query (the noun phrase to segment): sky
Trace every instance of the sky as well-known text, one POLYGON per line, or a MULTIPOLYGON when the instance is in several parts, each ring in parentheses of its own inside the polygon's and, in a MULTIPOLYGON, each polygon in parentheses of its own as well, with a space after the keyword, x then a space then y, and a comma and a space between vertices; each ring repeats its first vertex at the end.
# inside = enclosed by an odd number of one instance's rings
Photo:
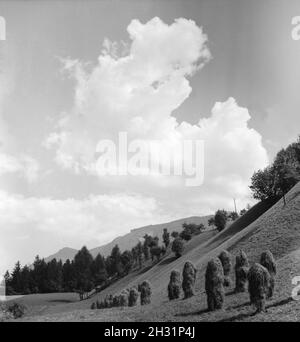
MULTIPOLYGON (((254 203, 248 187, 253 172, 268 165, 278 150, 295 140, 299 134, 300 42, 292 39, 292 18, 300 15, 300 1, 266 0, 159 0, 17 1, 0 0, 0 15, 6 21, 6 41, 0 41, 0 272, 12 267, 18 259, 23 264, 31 262, 36 254, 45 257, 66 246, 78 248, 84 245, 91 248, 104 244, 134 228, 190 216, 211 214, 220 208, 233 211, 233 197, 239 210, 254 203), (126 132, 129 140, 159 141, 158 150, 167 158, 166 146, 180 146, 185 141, 203 141, 203 182, 195 186, 186 186, 186 176, 160 175, 154 173, 134 175, 103 175, 97 167, 99 141, 107 140, 117 142, 120 132, 126 132)), ((194 161, 190 155, 186 161, 194 161)))

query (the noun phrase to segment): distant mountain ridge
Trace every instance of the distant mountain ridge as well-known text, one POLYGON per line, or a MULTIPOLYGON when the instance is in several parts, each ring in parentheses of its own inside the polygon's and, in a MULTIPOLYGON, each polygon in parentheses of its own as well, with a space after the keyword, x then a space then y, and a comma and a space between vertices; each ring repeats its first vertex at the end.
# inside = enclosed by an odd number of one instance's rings
MULTIPOLYGON (((138 243, 139 239, 143 237, 146 234, 160 237, 160 242, 162 242, 162 237, 163 229, 167 228, 170 233, 174 231, 180 232, 182 229, 182 223, 188 223, 203 224, 208 228, 208 221, 211 215, 207 215, 202 217, 196 216, 180 219, 162 224, 150 225, 138 228, 133 229, 128 233, 122 236, 117 237, 110 242, 106 244, 99 247, 94 248, 90 250, 90 251, 94 258, 98 253, 104 256, 108 256, 111 252, 112 249, 117 243, 121 251, 129 250, 138 243)), ((64 262, 68 259, 72 260, 78 251, 78 250, 69 247, 65 247, 56 253, 45 258, 45 261, 48 262, 55 258, 64 262)))

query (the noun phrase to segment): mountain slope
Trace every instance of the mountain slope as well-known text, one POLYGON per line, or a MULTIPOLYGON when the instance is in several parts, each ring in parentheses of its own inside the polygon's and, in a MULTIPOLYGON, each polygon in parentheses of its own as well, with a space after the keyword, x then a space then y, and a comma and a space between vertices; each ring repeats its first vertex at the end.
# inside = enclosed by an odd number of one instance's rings
POLYGON ((122 251, 130 249, 140 241, 138 240, 146 234, 159 237, 161 242, 162 241, 163 228, 167 228, 169 232, 175 231, 180 232, 182 229, 182 224, 186 222, 187 223, 204 224, 207 228, 208 224, 208 221, 211 216, 207 216, 201 217, 194 216, 194 217, 185 218, 170 222, 161 224, 147 226, 131 230, 128 234, 118 237, 109 243, 103 246, 92 249, 90 251, 93 256, 95 256, 99 253, 105 256, 109 255, 113 247, 117 244, 120 248, 121 252, 122 251))
MULTIPOLYGON (((112 241, 102 246, 94 248, 90 250, 91 254, 95 257, 99 253, 105 257, 109 255, 113 247, 118 244, 121 251, 130 250, 133 246, 137 244, 140 238, 141 238, 146 234, 159 237, 162 242, 161 237, 163 233, 163 229, 167 228, 169 232, 176 231, 180 232, 182 229, 182 225, 185 221, 187 223, 204 224, 207 228, 208 224, 208 221, 211 216, 197 217, 199 216, 194 216, 165 223, 159 224, 146 226, 139 228, 133 229, 127 234, 116 238, 112 241)), ((55 258, 64 262, 68 259, 72 260, 78 251, 78 250, 71 248, 66 247, 62 249, 56 253, 44 259, 48 262, 55 258)))
POLYGON ((293 286, 291 281, 293 277, 300 274, 300 182, 287 195, 287 205, 283 207, 283 200, 279 201, 245 228, 243 221, 253 219, 254 212, 249 211, 244 218, 237 221, 220 233, 207 232, 196 237, 187 245, 184 255, 180 258, 175 260, 169 255, 145 273, 132 274, 109 287, 98 295, 86 301, 48 308, 41 317, 26 318, 30 320, 61 320, 76 321, 80 320, 97 321, 241 321, 264 320, 268 321, 281 320, 300 320, 300 306, 290 298, 293 286), (204 289, 204 276, 207 263, 209 259, 218 255, 222 249, 228 249, 234 256, 241 248, 247 253, 250 263, 258 262, 261 253, 266 249, 270 249, 277 260, 278 270, 274 297, 267 305, 268 313, 253 316, 254 310, 250 305, 248 293, 234 294, 234 271, 231 275, 233 282, 232 287, 226 290, 226 295, 224 309, 213 313, 207 312, 206 296, 204 289), (116 308, 90 311, 89 307, 96 299, 101 300, 108 294, 118 293, 123 289, 140 283, 144 279, 150 280, 153 292, 151 305, 141 307, 120 309, 116 308), (182 270, 184 263, 188 260, 192 261, 197 267, 196 296, 186 300, 181 299, 170 302, 167 297, 167 286, 171 270, 175 269, 182 270))
POLYGON ((77 250, 72 248, 66 247, 60 250, 56 253, 45 258, 45 261, 48 262, 49 262, 55 258, 58 260, 62 260, 62 262, 64 262, 68 259, 72 260, 77 252, 78 252, 77 250))

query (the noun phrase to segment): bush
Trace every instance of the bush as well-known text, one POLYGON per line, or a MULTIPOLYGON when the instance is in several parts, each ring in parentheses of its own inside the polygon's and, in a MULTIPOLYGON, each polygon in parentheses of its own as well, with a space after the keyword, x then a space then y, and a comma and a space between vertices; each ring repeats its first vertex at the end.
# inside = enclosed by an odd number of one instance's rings
POLYGON ((227 212, 224 210, 219 210, 215 213, 214 222, 214 223, 216 227, 219 232, 225 229, 228 218, 227 216, 227 212))
POLYGON ((129 301, 128 305, 131 307, 136 306, 137 304, 138 299, 139 295, 139 293, 137 289, 136 288, 132 288, 131 290, 130 288, 129 297, 129 301))
POLYGON ((182 286, 184 293, 185 298, 188 298, 193 296, 194 294, 194 288, 196 280, 196 275, 197 271, 194 265, 189 261, 187 261, 184 266, 183 271, 182 278, 183 276, 182 286))
POLYGON ((7 310, 6 306, 0 303, 0 322, 5 322, 5 321, 14 319, 14 317, 11 313, 10 314, 7 310))
POLYGON ((168 296, 169 300, 178 299, 180 296, 180 272, 177 270, 173 270, 170 275, 170 280, 168 286, 168 296))
POLYGON ((151 304, 151 293, 152 295, 151 287, 150 283, 147 281, 143 281, 141 285, 140 284, 140 289, 141 297, 140 295, 141 305, 151 304))
POLYGON ((229 286, 231 285, 230 273, 232 265, 231 260, 231 255, 228 251, 224 250, 220 253, 220 254, 218 258, 220 259, 223 269, 224 275, 224 286, 228 287, 229 286))
POLYGON ((221 262, 219 258, 216 258, 209 261, 207 267, 205 275, 205 290, 206 290, 208 310, 210 311, 214 311, 222 308, 223 306, 225 296, 223 284, 224 282, 224 273, 223 268, 221 262))
POLYGON ((249 268, 249 264, 247 256, 245 252, 244 251, 240 251, 238 255, 236 257, 235 271, 236 279, 236 283, 235 290, 237 293, 246 291, 247 279, 249 268))
POLYGON ((269 291, 270 281, 270 275, 267 269, 261 265, 256 263, 255 265, 251 267, 248 274, 248 278, 249 284, 248 289, 250 297, 251 304, 253 304, 257 309, 256 313, 266 311, 265 306, 265 302, 269 291))
POLYGON ((171 237, 175 239, 179 236, 179 232, 175 231, 174 230, 171 234, 171 237))
POLYGON ((172 244, 172 250, 175 254, 177 258, 181 257, 184 249, 184 244, 183 240, 179 237, 175 238, 175 239, 172 244))
POLYGON ((260 263, 263 266, 267 269, 270 275, 270 283, 269 290, 267 296, 267 298, 271 298, 273 296, 275 285, 275 278, 277 271, 276 262, 271 252, 269 251, 270 250, 266 251, 261 254, 260 263))
POLYGON ((7 312, 8 312, 13 315, 13 316, 15 319, 20 318, 25 314, 26 308, 24 305, 17 303, 12 303, 7 306, 7 312))
POLYGON ((191 240, 193 235, 192 235, 191 231, 190 231, 186 229, 184 230, 179 234, 180 238, 186 241, 187 241, 191 240))
POLYGON ((163 251, 162 247, 158 246, 153 246, 152 248, 151 246, 150 253, 153 261, 155 256, 156 257, 158 261, 163 253, 163 251))

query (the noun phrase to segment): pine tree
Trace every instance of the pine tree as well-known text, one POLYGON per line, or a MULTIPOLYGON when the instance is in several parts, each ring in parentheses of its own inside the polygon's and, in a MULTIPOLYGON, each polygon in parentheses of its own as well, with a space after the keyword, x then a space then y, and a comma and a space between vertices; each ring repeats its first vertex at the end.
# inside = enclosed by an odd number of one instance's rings
POLYGON ((85 294, 92 290, 93 286, 94 286, 92 274, 91 270, 93 262, 93 260, 92 256, 86 247, 85 246, 75 255, 74 260, 74 265, 76 277, 76 288, 79 294, 81 300, 83 299, 85 294))
POLYGON ((123 273, 123 268, 121 260, 121 253, 118 245, 115 245, 113 248, 111 253, 112 269, 113 274, 115 274, 119 276, 123 273))
POLYGON ((16 263, 11 276, 12 278, 11 285, 15 292, 19 294, 22 294, 22 285, 21 280, 22 282, 21 275, 21 266, 19 261, 16 263))
POLYGON ((65 292, 72 292, 75 290, 76 284, 76 277, 74 264, 73 260, 72 263, 68 258, 65 263, 64 262, 62 270, 63 276, 63 288, 65 292))
POLYGON ((166 248, 168 248, 168 247, 170 243, 170 234, 166 228, 164 228, 163 233, 163 243, 164 243, 166 248))
POLYGON ((142 244, 140 241, 137 245, 137 253, 139 266, 141 269, 143 262, 143 249, 142 244))
POLYGON ((99 253, 93 261, 92 266, 92 272, 93 280, 95 284, 95 286, 99 286, 103 284, 107 279, 107 273, 105 264, 105 260, 99 253))

